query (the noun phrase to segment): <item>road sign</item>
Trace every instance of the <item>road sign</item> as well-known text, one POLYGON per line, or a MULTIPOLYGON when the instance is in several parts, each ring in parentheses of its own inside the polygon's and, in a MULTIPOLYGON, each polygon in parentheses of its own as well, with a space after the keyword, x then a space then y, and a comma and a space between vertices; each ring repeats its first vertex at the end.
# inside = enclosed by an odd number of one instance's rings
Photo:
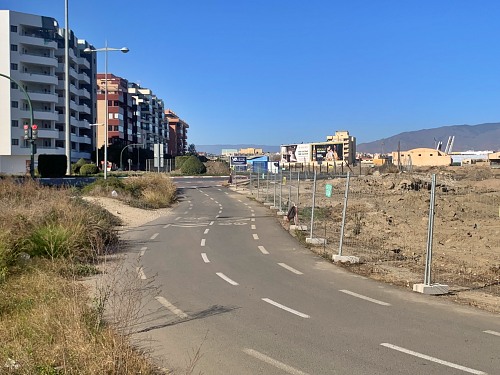
POLYGON ((233 165, 246 165, 247 163, 247 157, 245 156, 232 156, 230 159, 230 164, 233 165))
POLYGON ((333 186, 330 184, 326 184, 325 189, 326 187, 326 197, 331 197, 332 195, 333 186))

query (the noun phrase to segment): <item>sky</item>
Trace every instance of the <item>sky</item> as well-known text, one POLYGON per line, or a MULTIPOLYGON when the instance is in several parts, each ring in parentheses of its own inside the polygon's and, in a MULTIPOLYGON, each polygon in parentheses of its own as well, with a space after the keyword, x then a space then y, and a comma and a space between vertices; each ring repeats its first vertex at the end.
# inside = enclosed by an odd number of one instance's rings
MULTIPOLYGON (((144 0, 139 2, 118 0, 68 0, 70 27, 78 38, 85 39, 99 49, 106 44, 114 48, 129 47, 129 54, 108 53, 108 72, 149 88, 189 125, 188 142, 201 145, 218 144, 248 144, 271 145, 322 141, 339 130, 346 130, 357 139, 357 143, 370 142, 408 131, 455 125, 500 122, 500 1, 496 0, 307 0, 144 0)), ((0 8, 53 17, 64 27, 65 0, 0 0, 0 8)), ((104 55, 99 53, 99 72, 104 71, 104 55)))

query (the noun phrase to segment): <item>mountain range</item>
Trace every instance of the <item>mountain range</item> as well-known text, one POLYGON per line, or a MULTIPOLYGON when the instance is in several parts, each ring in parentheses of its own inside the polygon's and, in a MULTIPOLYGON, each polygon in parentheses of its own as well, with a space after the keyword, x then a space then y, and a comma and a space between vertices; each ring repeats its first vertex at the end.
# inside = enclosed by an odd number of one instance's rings
POLYGON ((386 153, 396 151, 399 143, 402 151, 423 147, 430 148, 435 148, 438 142, 442 142, 442 150, 444 151, 449 137, 454 136, 454 142, 452 151, 483 151, 487 150, 492 151, 496 151, 500 150, 500 123, 486 123, 475 125, 455 125, 400 133, 390 137, 366 143, 357 144, 357 152, 370 153, 386 153))
MULTIPOLYGON (((442 142, 442 150, 444 151, 449 137, 454 135, 453 151, 467 151, 471 150, 478 151, 496 151, 500 150, 500 123, 485 123, 476 125, 455 125, 400 133, 390 137, 381 139, 375 141, 357 144, 357 152, 368 153, 385 153, 396 151, 399 143, 402 151, 423 147, 430 148, 436 148, 438 142, 442 142)), ((196 145, 196 151, 211 154, 220 155, 223 149, 261 148, 265 152, 276 153, 280 151, 280 146, 261 145, 253 144, 219 144, 217 145, 196 145)), ((359 135, 353 134, 354 136, 359 138, 359 135)))

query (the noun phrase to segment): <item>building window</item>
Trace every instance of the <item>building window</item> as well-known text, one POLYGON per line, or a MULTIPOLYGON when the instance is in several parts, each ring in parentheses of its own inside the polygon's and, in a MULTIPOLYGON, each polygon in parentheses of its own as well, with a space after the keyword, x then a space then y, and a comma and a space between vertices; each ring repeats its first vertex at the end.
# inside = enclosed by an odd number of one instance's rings
POLYGON ((14 82, 11 82, 11 89, 18 89, 18 85, 14 82))
POLYGON ((16 63, 11 63, 11 70, 18 70, 18 64, 16 63))
POLYGON ((18 51, 18 46, 15 44, 11 44, 11 51, 15 52, 18 51))
POLYGON ((18 120, 12 120, 11 122, 11 126, 14 127, 18 127, 19 125, 18 120))
POLYGON ((430 154, 431 158, 433 155, 434 154, 430 154))
POLYGON ((10 31, 13 32, 17 32, 17 26, 15 25, 11 25, 10 27, 10 31))
POLYGON ((50 148, 51 146, 51 140, 44 140, 43 142, 43 146, 46 148, 50 148))
POLYGON ((16 101, 11 101, 11 107, 14 108, 18 108, 18 102, 16 101))
POLYGON ((19 144, 19 139, 11 139, 11 145, 16 146, 20 145, 19 144))

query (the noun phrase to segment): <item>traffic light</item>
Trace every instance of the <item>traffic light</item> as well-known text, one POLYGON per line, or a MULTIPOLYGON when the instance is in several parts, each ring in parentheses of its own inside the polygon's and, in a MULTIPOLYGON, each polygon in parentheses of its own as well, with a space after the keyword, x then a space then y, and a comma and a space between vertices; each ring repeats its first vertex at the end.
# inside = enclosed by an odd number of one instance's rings
POLYGON ((36 139, 37 139, 38 131, 38 126, 35 124, 33 124, 32 127, 32 132, 31 136, 33 140, 36 139))
POLYGON ((29 125, 25 125, 23 126, 24 132, 24 139, 26 140, 30 139, 29 130, 29 125))

